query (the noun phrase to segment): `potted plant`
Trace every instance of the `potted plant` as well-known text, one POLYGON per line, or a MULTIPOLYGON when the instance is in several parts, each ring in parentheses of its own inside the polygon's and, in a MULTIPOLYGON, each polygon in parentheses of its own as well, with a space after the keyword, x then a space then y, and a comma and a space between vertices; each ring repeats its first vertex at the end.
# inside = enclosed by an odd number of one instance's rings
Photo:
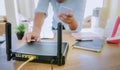
POLYGON ((21 23, 22 24, 19 24, 16 28, 16 34, 19 40, 21 40, 23 37, 26 29, 25 25, 21 23))

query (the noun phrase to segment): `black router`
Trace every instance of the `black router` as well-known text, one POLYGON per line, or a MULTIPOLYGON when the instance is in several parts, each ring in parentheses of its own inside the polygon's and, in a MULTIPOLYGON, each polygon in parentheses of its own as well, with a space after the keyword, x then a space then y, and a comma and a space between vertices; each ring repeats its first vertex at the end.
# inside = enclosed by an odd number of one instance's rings
POLYGON ((5 26, 6 26, 6 46, 7 60, 10 61, 11 59, 21 61, 25 61, 29 59, 25 57, 33 56, 36 57, 32 62, 46 63, 50 64, 52 62, 50 61, 54 59, 53 65, 54 64, 56 64, 60 66, 65 64, 65 61, 67 54, 69 46, 67 42, 62 42, 62 24, 60 23, 58 23, 58 27, 57 36, 58 40, 57 38, 57 42, 39 42, 27 43, 23 45, 19 48, 16 48, 18 49, 12 51, 11 36, 11 23, 9 23, 7 22, 5 26))

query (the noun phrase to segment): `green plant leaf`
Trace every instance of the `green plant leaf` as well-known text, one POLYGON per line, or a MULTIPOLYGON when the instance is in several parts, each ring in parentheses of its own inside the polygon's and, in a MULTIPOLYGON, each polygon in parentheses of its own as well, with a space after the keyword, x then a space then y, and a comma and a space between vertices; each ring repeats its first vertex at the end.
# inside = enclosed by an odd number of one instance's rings
POLYGON ((16 32, 25 32, 26 28, 24 24, 19 24, 16 28, 16 32))

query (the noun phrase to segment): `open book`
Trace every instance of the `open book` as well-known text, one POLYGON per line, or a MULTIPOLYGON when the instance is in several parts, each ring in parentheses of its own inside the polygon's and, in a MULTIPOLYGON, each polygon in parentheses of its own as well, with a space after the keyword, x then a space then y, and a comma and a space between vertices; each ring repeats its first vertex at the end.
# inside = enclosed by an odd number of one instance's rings
POLYGON ((101 52, 104 44, 104 39, 94 39, 92 40, 81 40, 76 42, 73 46, 74 48, 78 48, 88 50, 97 52, 101 52))

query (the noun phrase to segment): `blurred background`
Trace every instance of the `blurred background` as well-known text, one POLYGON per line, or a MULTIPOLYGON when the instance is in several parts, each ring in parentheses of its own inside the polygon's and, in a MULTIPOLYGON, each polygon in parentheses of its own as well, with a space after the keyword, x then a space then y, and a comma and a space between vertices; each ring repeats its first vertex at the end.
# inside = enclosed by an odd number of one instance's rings
MULTIPOLYGON (((112 28, 113 28, 113 27, 116 17, 120 15, 120 8, 119 10, 120 4, 120 0, 92 0, 94 1, 90 0, 87 0, 86 2, 86 6, 84 16, 83 24, 83 28, 98 28, 107 29, 105 28, 109 29, 107 30, 108 34, 109 32, 108 30, 112 28), (112 20, 113 19, 115 20, 112 20)), ((0 35, 4 34, 4 22, 8 21, 15 25, 18 25, 20 23, 24 23, 31 28, 33 24, 34 15, 34 11, 37 5, 38 1, 39 0, 23 0, 25 1, 21 0, 0 0, 0 35)), ((49 27, 52 26, 52 24, 49 26, 47 22, 49 22, 49 25, 52 21, 52 19, 53 13, 51 3, 49 7, 48 13, 50 13, 46 19, 45 22, 47 23, 43 25, 45 26, 43 27, 49 27)), ((117 30, 120 30, 120 26, 119 29, 117 30)))

